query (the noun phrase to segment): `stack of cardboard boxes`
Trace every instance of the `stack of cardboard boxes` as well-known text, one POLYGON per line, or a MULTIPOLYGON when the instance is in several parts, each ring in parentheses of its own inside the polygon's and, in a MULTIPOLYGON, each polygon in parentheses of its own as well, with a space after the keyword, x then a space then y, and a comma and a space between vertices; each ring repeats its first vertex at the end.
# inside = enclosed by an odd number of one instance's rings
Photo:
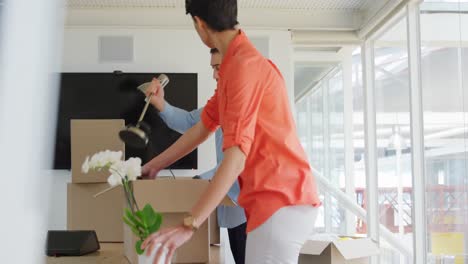
POLYGON ((124 194, 121 188, 116 188, 94 199, 94 195, 109 187, 107 183, 109 172, 105 171, 101 172, 90 172, 87 174, 82 173, 81 167, 87 156, 91 156, 96 153, 103 150, 120 151, 125 152, 125 145, 119 138, 118 133, 125 125, 124 120, 71 120, 71 159, 72 183, 68 184, 67 193, 67 228, 70 230, 95 230, 100 242, 123 242, 123 233, 122 218, 124 194))
MULTIPOLYGON (((67 224, 69 230, 96 230, 99 242, 124 242, 125 254, 131 264, 138 264, 134 246, 137 238, 124 226, 122 218, 125 204, 122 188, 115 188, 95 198, 94 195, 108 188, 107 180, 109 172, 82 174, 81 167, 86 157, 103 150, 120 151, 124 152, 125 147, 118 137, 118 133, 124 126, 124 120, 71 120, 72 179, 72 183, 68 184, 68 197, 67 224)), ((141 207, 148 203, 152 205, 155 210, 163 214, 163 227, 181 224, 184 218, 210 183, 204 180, 195 180, 188 178, 171 177, 154 180, 139 180, 134 183, 134 191, 137 202, 141 207)), ((220 244, 219 226, 217 224, 216 213, 213 213, 209 219, 202 225, 189 242, 177 250, 173 263, 207 263, 210 259, 210 244, 220 244)), ((229 199, 225 198, 221 204, 225 205, 234 205, 229 199)))

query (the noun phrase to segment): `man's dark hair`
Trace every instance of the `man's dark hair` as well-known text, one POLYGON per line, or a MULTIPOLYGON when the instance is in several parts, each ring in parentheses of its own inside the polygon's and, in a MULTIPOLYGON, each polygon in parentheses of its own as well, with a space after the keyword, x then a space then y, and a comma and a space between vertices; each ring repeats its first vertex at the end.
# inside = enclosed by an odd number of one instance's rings
POLYGON ((211 49, 210 50, 210 54, 220 53, 218 52, 220 51, 216 48, 213 48, 211 49))
POLYGON ((237 0, 186 0, 186 13, 191 15, 192 17, 196 16, 205 21, 210 28, 218 32, 234 29, 237 24, 237 12, 238 14, 237 5, 237 0))

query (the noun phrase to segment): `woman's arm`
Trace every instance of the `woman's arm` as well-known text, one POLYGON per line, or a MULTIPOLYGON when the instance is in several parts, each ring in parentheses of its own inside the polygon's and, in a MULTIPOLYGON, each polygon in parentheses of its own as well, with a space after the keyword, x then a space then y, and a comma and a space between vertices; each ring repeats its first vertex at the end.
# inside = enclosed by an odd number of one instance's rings
POLYGON ((243 170, 244 168, 246 158, 244 154, 237 145, 224 151, 224 159, 215 174, 208 188, 201 197, 192 209, 191 213, 194 218, 194 225, 197 227, 201 225, 208 217, 211 213, 220 203, 243 170))

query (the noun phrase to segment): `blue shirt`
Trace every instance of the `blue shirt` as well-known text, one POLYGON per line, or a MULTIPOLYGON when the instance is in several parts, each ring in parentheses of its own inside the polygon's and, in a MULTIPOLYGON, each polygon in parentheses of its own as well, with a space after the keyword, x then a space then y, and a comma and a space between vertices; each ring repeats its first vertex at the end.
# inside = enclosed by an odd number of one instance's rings
MULTIPOLYGON (((203 108, 197 109, 190 112, 184 110, 173 106, 166 102, 164 111, 160 112, 159 114, 162 119, 167 125, 170 128, 182 134, 200 121, 200 118, 203 108)), ((244 209, 238 206, 225 206, 219 205, 217 211, 218 221, 219 227, 230 228, 234 228, 246 222, 246 219, 244 209)), ((221 129, 218 129, 215 133, 215 139, 217 163, 216 167, 200 175, 201 179, 211 179, 214 175, 224 156, 222 149, 223 141, 223 135, 221 129)), ((231 199, 237 203, 238 195, 239 197, 240 187, 237 181, 236 181, 227 194, 231 199)))

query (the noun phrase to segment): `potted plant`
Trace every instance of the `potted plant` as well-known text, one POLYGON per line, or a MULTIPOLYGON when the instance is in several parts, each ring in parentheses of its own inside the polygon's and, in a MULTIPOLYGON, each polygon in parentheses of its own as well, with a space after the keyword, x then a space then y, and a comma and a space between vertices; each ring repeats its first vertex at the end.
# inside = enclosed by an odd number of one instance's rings
POLYGON ((82 166, 83 173, 87 173, 90 171, 99 171, 108 170, 111 174, 108 178, 109 188, 98 194, 98 195, 122 185, 124 191, 127 207, 124 212, 123 219, 125 223, 139 239, 135 245, 135 249, 139 257, 139 264, 152 263, 155 256, 156 249, 152 251, 153 255, 147 258, 140 246, 146 238, 159 230, 162 222, 162 215, 154 210, 150 204, 146 204, 141 210, 136 201, 133 190, 133 181, 137 180, 137 177, 141 176, 141 158, 131 158, 126 161, 122 160, 122 151, 116 152, 107 150, 94 154, 91 158, 87 157, 82 166))

